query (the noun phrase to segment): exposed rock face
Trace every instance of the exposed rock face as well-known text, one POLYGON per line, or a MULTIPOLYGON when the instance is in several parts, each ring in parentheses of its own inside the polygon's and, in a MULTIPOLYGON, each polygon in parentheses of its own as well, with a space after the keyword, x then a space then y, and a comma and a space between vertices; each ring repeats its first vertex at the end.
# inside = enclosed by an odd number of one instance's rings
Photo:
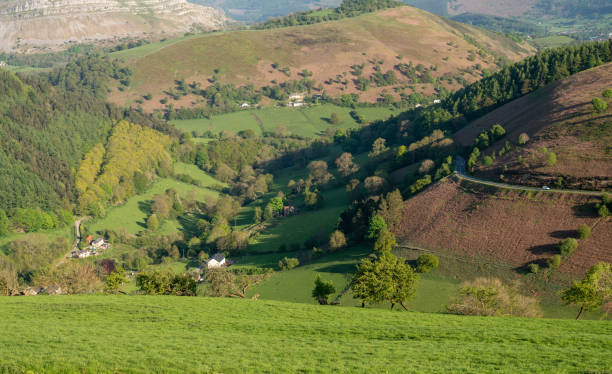
POLYGON ((17 47, 28 48, 47 46, 60 47, 71 42, 90 42, 125 37, 141 37, 144 33, 161 34, 169 34, 185 32, 195 28, 206 30, 217 30, 225 28, 229 20, 221 10, 189 3, 185 0, 140 0, 136 1, 110 0, 12 0, 6 1, 0 0, 0 50, 8 51, 17 47))

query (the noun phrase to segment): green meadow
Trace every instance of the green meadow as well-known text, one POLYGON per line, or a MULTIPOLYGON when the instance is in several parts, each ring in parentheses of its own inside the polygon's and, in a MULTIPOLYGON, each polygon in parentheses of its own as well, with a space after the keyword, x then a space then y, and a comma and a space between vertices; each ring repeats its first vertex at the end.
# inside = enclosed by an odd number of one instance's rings
MULTIPOLYGON (((293 108, 285 107, 281 108, 269 107, 258 109, 247 110, 214 116, 210 119, 176 120, 169 122, 184 131, 211 131, 217 133, 224 131, 235 133, 244 130, 251 130, 260 135, 264 132, 273 132, 282 125, 292 134, 307 137, 321 136, 328 128, 345 129, 360 126, 349 114, 352 109, 328 104, 300 108, 293 108), (331 113, 337 113, 341 121, 337 124, 330 124, 331 113)), ((372 107, 370 108, 357 108, 356 111, 365 118, 368 122, 385 119, 398 112, 386 107, 372 107)))
POLYGON ((551 373, 606 372, 612 364, 612 324, 605 321, 586 321, 460 316, 412 312, 311 305, 263 300, 222 299, 155 296, 83 296, 0 297, 0 328, 0 371, 7 373, 41 372, 48 373, 242 373, 246 372, 287 373, 349 372, 354 373, 441 373, 458 372, 481 373, 551 373))
MULTIPOLYGON (((205 187, 205 186, 224 185, 220 182, 193 166, 178 163, 175 167, 175 172, 188 174, 194 178, 200 180, 202 186, 197 186, 181 182, 171 178, 161 178, 155 181, 145 193, 133 196, 126 201, 125 204, 110 209, 104 218, 93 221, 87 223, 88 228, 93 232, 106 229, 115 230, 122 228, 126 229, 130 234, 137 234, 145 229, 145 222, 150 213, 150 202, 155 195, 165 193, 165 191, 171 188, 175 189, 179 194, 184 194, 192 191, 196 191, 198 199, 203 200, 207 198, 215 198, 220 194, 216 191, 205 187)), ((159 229, 161 233, 167 233, 176 231, 180 227, 178 221, 174 220, 166 220, 159 229)))

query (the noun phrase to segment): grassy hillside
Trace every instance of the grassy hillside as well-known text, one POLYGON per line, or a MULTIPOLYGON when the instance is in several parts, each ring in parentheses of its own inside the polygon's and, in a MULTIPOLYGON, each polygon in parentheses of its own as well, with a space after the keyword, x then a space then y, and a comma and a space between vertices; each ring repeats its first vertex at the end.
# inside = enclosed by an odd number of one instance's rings
POLYGON ((0 367, 6 372, 36 371, 49 373, 70 372, 163 372, 167 373, 204 372, 459 372, 551 372, 562 373, 606 370, 610 364, 609 351, 612 347, 612 326, 607 322, 458 316, 385 311, 369 309, 324 307, 267 301, 196 298, 76 296, 67 297, 2 298, 0 308, 5 328, 0 338, 0 367))
MULTIPOLYGON (((383 61, 382 72, 392 70, 400 63, 438 67, 433 73, 437 78, 447 73, 453 76, 458 74, 468 81, 476 80, 480 75, 460 72, 478 65, 480 69, 496 70, 495 56, 502 56, 515 61, 531 53, 530 47, 520 46, 503 36, 448 20, 414 8, 403 7, 334 22, 313 25, 261 31, 239 31, 205 35, 176 43, 161 45, 155 53, 146 45, 146 54, 139 54, 139 47, 125 57, 134 70, 131 88, 123 92, 115 92, 112 99, 117 102, 133 102, 150 92, 154 98, 141 104, 146 111, 164 107, 159 101, 168 96, 163 92, 173 88, 177 79, 183 79, 187 82, 199 82, 204 89, 214 77, 218 83, 252 84, 257 88, 292 79, 301 79, 298 73, 305 69, 311 71, 317 84, 339 76, 349 81, 346 86, 341 83, 324 84, 324 90, 330 94, 357 92, 356 77, 351 75, 351 66, 365 63, 364 75, 372 73, 375 61, 383 61), (286 67, 291 69, 287 74, 279 70, 286 67), (278 62, 278 68, 271 67, 278 62)), ((374 87, 361 94, 363 100, 375 101, 385 87, 374 87)), ((178 100, 168 100, 177 107, 193 105, 198 98, 189 95, 178 100)), ((433 84, 417 84, 412 91, 433 93, 433 84)), ((455 82, 444 84, 450 88, 457 86, 455 82)), ((394 92, 387 86, 387 93, 394 92)))
POLYGON ((609 78, 612 74, 612 64, 606 64, 554 83, 499 108, 472 123, 455 134, 454 138, 460 145, 471 146, 479 133, 497 123, 501 124, 507 131, 507 135, 483 153, 488 155, 500 149, 506 141, 516 145, 520 134, 527 133, 530 139, 525 146, 517 147, 496 159, 492 166, 487 167, 481 166, 477 169, 476 174, 489 178, 525 185, 539 186, 547 184, 554 185, 562 178, 561 187, 590 189, 595 190, 612 187, 612 155, 610 145, 612 141, 612 100, 603 98, 608 104, 608 109, 600 113, 595 112, 592 103, 593 97, 601 97, 605 89, 612 88, 612 82, 609 78), (546 166, 542 146, 556 154, 558 162, 553 166, 546 166))

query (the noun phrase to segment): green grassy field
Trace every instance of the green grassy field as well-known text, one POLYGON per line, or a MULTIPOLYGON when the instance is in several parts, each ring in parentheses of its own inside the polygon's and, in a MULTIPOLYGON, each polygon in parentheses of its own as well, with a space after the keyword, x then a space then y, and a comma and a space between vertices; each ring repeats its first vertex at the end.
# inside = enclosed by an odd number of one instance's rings
MULTIPOLYGON (((210 119, 176 120, 170 122, 178 128, 187 131, 195 130, 201 132, 210 130, 217 133, 223 131, 234 133, 244 130, 251 130, 260 135, 263 131, 272 132, 280 126, 285 126, 291 134, 309 137, 320 135, 329 127, 346 129, 360 126, 349 114, 352 109, 327 104, 305 108, 279 108, 269 107, 257 110, 248 110, 214 116, 210 119), (341 122, 335 125, 330 124, 329 119, 334 112, 340 116, 341 122)), ((374 107, 372 108, 357 108, 357 112, 365 117, 367 121, 383 120, 399 112, 385 107, 374 107)))
POLYGON ((612 363, 609 353, 612 348, 612 324, 607 322, 460 316, 354 308, 328 307, 283 302, 225 299, 138 296, 41 296, 29 298, 0 298, 0 313, 3 332, 0 336, 0 371, 7 373, 37 372, 54 373, 95 373, 99 372, 150 373, 330 372, 373 373, 385 372, 420 373, 468 372, 473 373, 555 373, 606 372, 612 363))
POLYGON ((532 41, 540 48, 555 48, 559 47, 566 46, 574 42, 574 39, 567 36, 559 35, 552 36, 536 38, 532 41))
MULTIPOLYGON (((164 178, 156 181, 145 193, 133 196, 126 201, 123 205, 110 209, 105 217, 87 224, 88 228, 93 232, 106 229, 113 230, 124 228, 130 233, 137 234, 145 229, 145 221, 149 214, 149 203, 154 195, 164 193, 168 188, 173 188, 181 195, 190 191, 196 191, 200 200, 207 197, 216 198, 219 194, 217 191, 184 183, 170 178, 164 178)), ((159 230, 166 233, 176 231, 172 228, 178 227, 178 222, 172 221, 163 224, 159 230)), ((211 176, 210 180, 215 181, 211 176)))
POLYGON ((348 201, 344 188, 340 188, 323 193, 325 202, 322 208, 312 211, 302 211, 293 217, 278 218, 275 225, 265 230, 253 240, 251 242, 248 247, 249 252, 263 251, 264 252, 277 250, 282 243, 288 246, 292 244, 302 244, 319 230, 324 230, 327 234, 331 234, 340 215, 345 208, 348 201))

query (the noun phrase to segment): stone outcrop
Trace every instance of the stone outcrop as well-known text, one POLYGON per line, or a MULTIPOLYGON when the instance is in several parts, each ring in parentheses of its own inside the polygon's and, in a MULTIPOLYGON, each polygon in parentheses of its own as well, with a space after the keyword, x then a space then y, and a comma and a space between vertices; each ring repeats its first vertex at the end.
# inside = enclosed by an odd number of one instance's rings
POLYGON ((140 0, 136 1, 110 0, 10 0, 0 2, 0 50, 10 51, 18 47, 22 49, 45 47, 60 47, 77 42, 90 42, 127 37, 141 37, 145 34, 176 34, 196 29, 209 31, 222 29, 227 25, 229 20, 221 10, 189 3, 185 0, 140 0))

